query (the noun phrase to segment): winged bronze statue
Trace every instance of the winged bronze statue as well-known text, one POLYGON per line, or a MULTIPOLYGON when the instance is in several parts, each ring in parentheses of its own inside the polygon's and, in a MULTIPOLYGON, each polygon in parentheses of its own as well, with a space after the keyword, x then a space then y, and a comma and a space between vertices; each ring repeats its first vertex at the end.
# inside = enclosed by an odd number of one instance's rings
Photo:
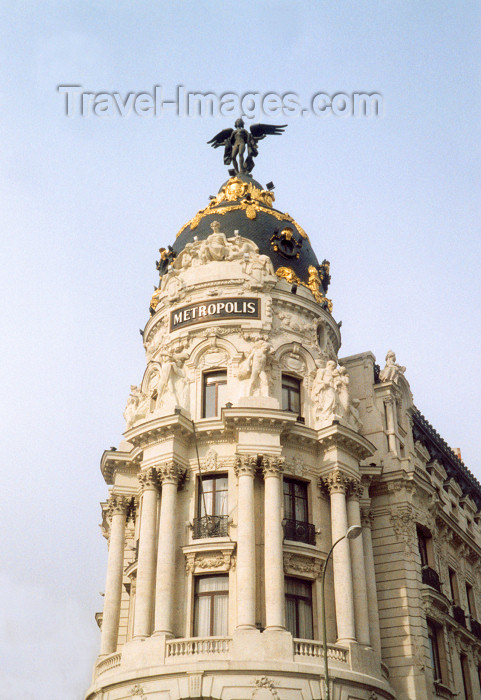
POLYGON ((283 133, 287 125, 254 124, 250 126, 250 131, 244 128, 244 121, 240 118, 235 121, 235 128, 224 129, 207 142, 214 148, 224 146, 224 161, 225 165, 233 164, 234 168, 237 173, 250 173, 254 167, 254 159, 258 154, 258 149, 257 142, 269 135, 279 135, 283 133), (247 158, 243 158, 247 147, 247 158))

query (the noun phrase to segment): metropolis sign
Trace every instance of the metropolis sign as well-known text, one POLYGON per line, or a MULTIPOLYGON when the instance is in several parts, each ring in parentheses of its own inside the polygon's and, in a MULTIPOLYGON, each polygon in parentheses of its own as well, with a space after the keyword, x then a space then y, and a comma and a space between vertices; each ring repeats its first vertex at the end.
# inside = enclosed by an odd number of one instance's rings
POLYGON ((256 320, 260 318, 259 299, 241 297, 239 298, 225 298, 221 300, 213 301, 206 301, 188 305, 171 312, 170 321, 170 332, 183 327, 201 322, 210 321, 216 319, 230 319, 235 318, 256 320))

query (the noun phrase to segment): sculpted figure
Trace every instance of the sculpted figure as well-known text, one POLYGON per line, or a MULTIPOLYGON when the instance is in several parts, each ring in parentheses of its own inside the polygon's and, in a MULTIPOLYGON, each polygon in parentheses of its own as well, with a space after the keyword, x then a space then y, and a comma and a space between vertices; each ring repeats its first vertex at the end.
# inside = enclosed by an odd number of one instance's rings
POLYGON ((338 378, 338 374, 336 368, 336 362, 329 360, 326 364, 325 368, 318 368, 313 384, 312 391, 312 397, 316 405, 316 416, 320 418, 323 422, 331 420, 337 416, 338 396, 336 389, 336 383, 338 378))
POLYGON ((397 383, 399 379, 404 373, 407 368, 396 363, 396 357, 395 353, 391 350, 389 350, 385 358, 386 362, 384 369, 380 372, 379 377, 381 382, 385 382, 392 381, 395 383, 397 383))
POLYGON ((225 259, 227 255, 228 244, 225 234, 220 231, 220 226, 219 222, 215 221, 210 225, 213 231, 201 245, 199 253, 202 264, 203 263, 211 261, 221 261, 225 259))
POLYGON ((188 389, 188 381, 183 366, 186 356, 182 354, 175 357, 171 351, 163 351, 160 355, 160 370, 152 392, 152 397, 155 401, 155 407, 157 408, 172 404, 173 406, 180 405, 187 408, 186 404, 188 389))
POLYGON ((139 399, 140 389, 135 385, 130 385, 131 392, 128 398, 126 407, 123 416, 126 422, 126 429, 129 430, 132 426, 135 420, 137 412, 137 408, 139 403, 139 399))
POLYGON ((266 369, 268 360, 273 351, 271 345, 265 340, 260 339, 255 342, 251 351, 245 361, 245 367, 247 371, 247 377, 249 381, 247 392, 247 396, 269 396, 269 382, 266 369))

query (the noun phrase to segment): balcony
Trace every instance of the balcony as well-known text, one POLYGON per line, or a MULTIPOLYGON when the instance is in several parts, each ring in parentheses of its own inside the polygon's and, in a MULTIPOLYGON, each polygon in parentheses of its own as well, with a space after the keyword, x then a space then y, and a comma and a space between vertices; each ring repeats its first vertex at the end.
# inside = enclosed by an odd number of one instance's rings
POLYGON ((481 639, 481 625, 477 620, 472 617, 470 617, 470 625, 471 631, 480 641, 481 639))
POLYGON ((439 577, 437 572, 433 569, 428 566, 424 566, 422 569, 422 583, 429 586, 433 588, 439 592, 441 592, 441 587, 439 577))
POLYGON ((314 525, 306 522, 288 519, 284 519, 283 523, 284 535, 285 539, 298 542, 302 542, 311 545, 316 545, 315 533, 315 529, 314 525))
POLYGON ((228 537, 228 524, 229 516, 227 515, 218 516, 214 515, 207 515, 193 520, 193 539, 198 539, 218 537, 228 537))
POLYGON ((456 622, 464 627, 466 627, 466 616, 464 611, 461 607, 457 605, 453 605, 452 615, 454 619, 456 622))

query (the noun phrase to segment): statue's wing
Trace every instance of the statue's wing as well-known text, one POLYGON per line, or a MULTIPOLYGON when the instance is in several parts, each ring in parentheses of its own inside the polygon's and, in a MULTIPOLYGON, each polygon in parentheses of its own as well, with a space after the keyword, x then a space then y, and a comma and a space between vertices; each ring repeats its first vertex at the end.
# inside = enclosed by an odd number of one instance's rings
POLYGON ((254 124, 250 126, 250 131, 252 136, 256 141, 260 140, 264 138, 268 135, 279 135, 283 133, 287 125, 281 125, 259 124, 254 124))
POLYGON ((206 142, 214 148, 217 148, 224 145, 227 145, 233 132, 233 128, 228 128, 223 130, 216 135, 215 135, 210 141, 206 142))

